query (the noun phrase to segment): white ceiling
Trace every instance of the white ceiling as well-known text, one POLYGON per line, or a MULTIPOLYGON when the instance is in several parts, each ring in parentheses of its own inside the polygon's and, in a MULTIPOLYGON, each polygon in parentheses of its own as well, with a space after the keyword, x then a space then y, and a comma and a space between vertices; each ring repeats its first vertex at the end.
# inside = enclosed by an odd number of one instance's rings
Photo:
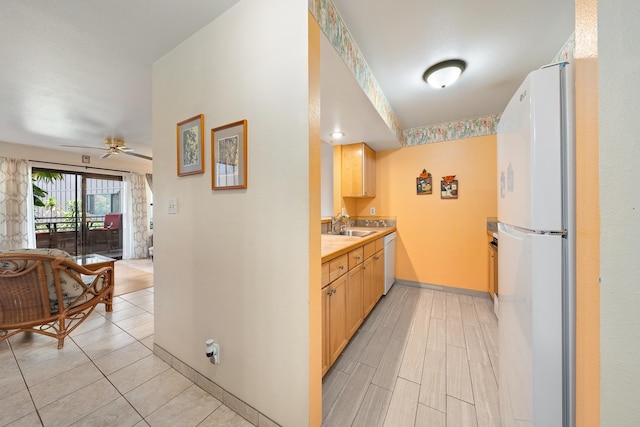
MULTIPOLYGON (((59 149, 62 144, 101 147, 105 136, 121 136, 140 154, 151 155, 151 69, 153 62, 238 2, 234 0, 155 0, 151 3, 126 0, 2 0, 0 22, 0 140, 59 149)), ((528 72, 550 62, 574 31, 574 0, 493 0, 478 2, 473 0, 445 1, 403 0, 333 0, 368 63, 382 90, 405 129, 500 112, 528 72), (424 70, 434 63, 451 58, 462 58, 469 64, 458 83, 443 90, 430 89, 421 79, 424 70)), ((323 39, 322 49, 322 140, 330 141, 329 132, 338 126, 348 134, 344 142, 366 141, 376 150, 400 147, 390 130, 386 127, 329 44, 323 39)), ((84 154, 101 154, 91 149, 64 149, 84 154)))

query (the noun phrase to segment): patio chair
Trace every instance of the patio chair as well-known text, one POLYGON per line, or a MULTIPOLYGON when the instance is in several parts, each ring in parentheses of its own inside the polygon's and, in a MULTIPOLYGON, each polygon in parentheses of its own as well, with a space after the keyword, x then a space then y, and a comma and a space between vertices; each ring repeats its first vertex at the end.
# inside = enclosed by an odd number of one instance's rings
POLYGON ((104 237, 104 241, 110 249, 114 249, 119 246, 122 215, 121 213, 110 213, 105 215, 103 227, 99 227, 90 229, 90 233, 96 236, 92 239, 95 243, 97 241, 96 237, 100 236, 104 237))

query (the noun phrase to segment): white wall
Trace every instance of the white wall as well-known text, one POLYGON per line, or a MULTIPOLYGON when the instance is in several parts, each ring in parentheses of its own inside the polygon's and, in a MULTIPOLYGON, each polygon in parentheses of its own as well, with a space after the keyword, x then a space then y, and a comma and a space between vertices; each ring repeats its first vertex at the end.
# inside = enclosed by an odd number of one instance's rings
POLYGON ((640 275, 640 191, 638 185, 640 181, 640 139, 637 124, 640 107, 640 80, 637 75, 640 68, 640 27, 637 22, 640 11, 640 2, 634 0, 598 1, 599 126, 600 170, 601 242, 601 426, 640 426, 640 394, 637 389, 640 382, 640 292, 638 282, 640 275))
POLYGON ((307 3, 294 0, 243 0, 157 62, 153 70, 154 221, 155 316, 155 343, 239 398, 284 426, 304 426, 309 420, 309 171, 309 132, 307 3), (211 128, 243 119, 248 120, 248 190, 211 191, 211 128), (176 177, 176 123, 200 113, 205 114, 205 174, 176 177), (221 364, 214 367, 204 355, 204 341, 213 337, 221 346, 221 364), (178 214, 167 214, 168 198, 178 198, 178 214))

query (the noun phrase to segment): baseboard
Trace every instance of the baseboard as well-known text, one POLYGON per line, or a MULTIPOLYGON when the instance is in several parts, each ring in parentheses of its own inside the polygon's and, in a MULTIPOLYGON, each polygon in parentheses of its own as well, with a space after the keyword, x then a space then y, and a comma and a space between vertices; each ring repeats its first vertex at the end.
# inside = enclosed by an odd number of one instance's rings
POLYGON ((460 294, 492 300, 491 295, 487 292, 478 291, 461 288, 432 284, 396 279, 395 284, 410 286, 420 288, 460 294))
POLYGON ((279 425, 251 406, 247 404, 183 362, 161 347, 154 343, 154 354, 167 363, 195 384, 245 419, 254 426, 267 427, 279 427, 279 425))

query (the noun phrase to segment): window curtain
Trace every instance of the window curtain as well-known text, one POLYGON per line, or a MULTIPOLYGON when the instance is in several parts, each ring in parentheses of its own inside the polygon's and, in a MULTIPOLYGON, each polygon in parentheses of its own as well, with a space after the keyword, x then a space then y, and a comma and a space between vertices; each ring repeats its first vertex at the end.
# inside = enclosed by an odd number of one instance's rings
POLYGON ((145 179, 144 175, 132 172, 124 176, 125 186, 125 202, 123 216, 123 259, 133 259, 146 258, 149 256, 148 225, 145 179))
POLYGON ((0 250, 27 248, 35 248, 35 238, 33 221, 33 196, 30 164, 27 160, 13 159, 0 157, 0 250))

